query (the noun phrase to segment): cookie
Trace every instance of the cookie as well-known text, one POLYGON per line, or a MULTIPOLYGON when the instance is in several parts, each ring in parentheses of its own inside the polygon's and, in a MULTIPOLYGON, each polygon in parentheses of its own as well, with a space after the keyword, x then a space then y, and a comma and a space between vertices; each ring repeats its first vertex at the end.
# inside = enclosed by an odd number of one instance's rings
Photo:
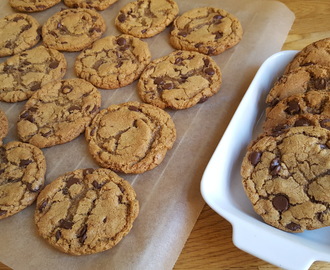
POLYGON ((308 127, 294 127, 287 130, 279 136, 263 136, 250 145, 244 158, 242 163, 241 172, 243 185, 246 193, 251 202, 256 213, 261 216, 266 223, 282 230, 296 233, 321 228, 330 225, 330 210, 329 206, 330 200, 329 172, 330 166, 330 131, 320 127, 308 127))
POLYGON ((240 21, 233 15, 222 9, 210 7, 203 7, 190 10, 177 17, 173 23, 173 28, 170 34, 170 42, 173 47, 180 50, 197 51, 209 55, 217 55, 234 46, 242 40, 243 30, 240 21))
POLYGON ((116 89, 130 84, 138 78, 151 59, 151 54, 147 43, 139 39, 129 35, 121 35, 117 36, 108 36, 93 43, 92 47, 86 49, 77 56, 74 66, 77 76, 90 82, 97 87, 105 89, 116 89))
POLYGON ((9 0, 9 3, 12 8, 18 11, 23 12, 29 12, 27 13, 33 12, 37 12, 42 11, 48 9, 53 6, 61 2, 61 0, 9 0))
POLYGON ((97 11, 90 9, 84 9, 80 8, 78 9, 65 9, 51 16, 42 27, 42 37, 45 46, 62 51, 79 51, 91 45, 96 40, 100 38, 106 29, 106 25, 104 19, 97 11))
POLYGON ((292 95, 282 100, 274 107, 266 109, 266 118, 262 128, 267 134, 277 134, 288 128, 295 126, 320 126, 324 128, 330 129, 330 92, 318 91, 311 91, 303 94, 292 95))
POLYGON ((66 173, 53 181, 44 188, 38 197, 36 205, 35 216, 35 222, 38 232, 49 244, 63 252, 74 255, 92 254, 107 250, 119 243, 130 231, 139 212, 139 206, 134 189, 129 183, 110 170, 101 168, 102 169, 80 169, 66 173))
POLYGON ((0 100, 7 102, 15 102, 22 101, 27 99, 44 85, 49 82, 61 79, 65 74, 67 66, 67 63, 64 55, 56 50, 47 48, 43 46, 40 46, 17 54, 9 58, 4 62, 0 64, 0 100))
POLYGON ((327 67, 315 65, 310 65, 312 66, 302 67, 297 69, 283 75, 276 81, 266 97, 266 103, 271 107, 275 106, 279 101, 291 95, 299 94, 304 93, 311 91, 330 91, 330 67, 327 67))
POLYGON ((33 17, 27 14, 15 13, 0 19, 0 57, 9 56, 19 53, 27 49, 31 48, 38 43, 41 37, 40 30, 40 25, 38 21, 33 17))
POLYGON ((112 105, 107 108, 100 111, 92 121, 91 125, 86 128, 85 136, 89 146, 89 151, 96 162, 102 167, 109 168, 117 172, 132 173, 142 173, 152 169, 161 163, 169 149, 171 149, 176 138, 176 131, 175 126, 169 114, 163 110, 155 106, 138 102, 128 102, 122 104, 112 105))
POLYGON ((21 211, 33 203, 36 199, 40 191, 44 184, 44 180, 46 169, 46 163, 45 158, 41 150, 32 145, 16 141, 12 141, 4 145, 0 146, 0 220, 13 215, 21 211))
POLYGON ((287 66, 285 70, 285 73, 291 72, 291 71, 299 68, 300 67, 315 65, 330 67, 330 37, 320 40, 316 41, 310 44, 305 47, 299 52, 296 55, 293 59, 287 66))
POLYGON ((119 0, 65 0, 63 1, 65 5, 71 8, 86 8, 100 10, 98 11, 104 10, 111 6, 114 3, 118 1, 119 0))
POLYGON ((176 2, 172 0, 138 0, 129 3, 120 10, 115 20, 115 24, 119 30, 123 33, 132 35, 139 38, 146 38, 154 36, 164 30, 175 18, 178 14, 179 10, 178 6, 176 2))
POLYGON ((0 108, 0 128, 1 126, 0 131, 0 145, 1 147, 3 138, 5 138, 8 132, 8 120, 6 115, 5 112, 3 112, 0 108))
POLYGON ((170 54, 152 61, 143 72, 138 83, 138 93, 143 101, 162 108, 183 109, 189 108, 201 102, 205 101, 219 91, 222 81, 222 77, 220 69, 214 60, 209 56, 193 51, 175 51, 170 54))
POLYGON ((28 142, 40 148, 48 147, 69 142, 81 134, 89 124, 91 120, 98 112, 101 105, 101 96, 99 91, 93 85, 86 81, 78 78, 74 78, 50 83, 44 86, 39 90, 26 102, 17 122, 17 131, 20 139, 24 142, 28 142))

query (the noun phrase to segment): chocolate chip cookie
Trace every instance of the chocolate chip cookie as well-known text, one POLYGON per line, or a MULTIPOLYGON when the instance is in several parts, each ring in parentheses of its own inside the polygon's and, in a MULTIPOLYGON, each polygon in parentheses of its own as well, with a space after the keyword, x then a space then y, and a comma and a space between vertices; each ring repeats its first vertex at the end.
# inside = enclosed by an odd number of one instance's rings
POLYGON ((91 125, 86 128, 85 136, 89 145, 89 150, 92 156, 100 166, 111 169, 115 171, 127 173, 142 173, 152 169, 161 163, 165 156, 167 151, 171 149, 176 138, 176 131, 175 126, 169 114, 163 110, 155 106, 138 102, 129 102, 117 105, 112 105, 107 108, 100 111, 92 121, 91 125))
POLYGON ((21 12, 37 12, 42 11, 48 9, 53 6, 61 2, 61 0, 9 0, 9 3, 11 7, 21 12))
POLYGON ((15 13, 0 19, 0 57, 9 56, 19 53, 27 49, 31 48, 38 43, 41 37, 40 30, 40 25, 38 21, 33 17, 27 14, 15 13))
POLYGON ((269 134, 277 134, 288 128, 295 126, 320 126, 324 128, 330 129, 330 92, 320 91, 311 91, 303 94, 292 95, 282 100, 274 107, 266 110, 266 118, 263 127, 264 131, 269 134))
POLYGON ((56 50, 47 48, 43 46, 40 46, 17 54, 9 58, 4 62, 0 64, 0 100, 7 102, 15 102, 22 101, 27 99, 44 85, 49 82, 61 79, 65 74, 67 66, 67 63, 64 55, 56 50))
POLYGON ((100 10, 98 11, 104 10, 111 6, 114 3, 118 1, 119 0, 64 0, 64 4, 69 7, 72 8, 86 8, 100 10))
POLYGON ((1 146, 0 147, 0 219, 2 219, 13 215, 23 210, 34 202, 44 184, 44 179, 46 167, 45 157, 40 149, 32 145, 16 141, 13 141, 1 146))
POLYGON ((106 29, 106 25, 102 16, 96 10, 79 8, 80 9, 65 9, 51 16, 42 27, 42 36, 45 46, 62 51, 79 51, 91 45, 96 40, 100 38, 106 29))
POLYGON ((311 230, 324 227, 330 225, 330 188, 329 184, 330 154, 330 131, 320 127, 315 127, 307 126, 305 127, 293 127, 278 136, 263 136, 259 138, 249 146, 241 167, 241 173, 244 188, 249 199, 250 199, 257 214, 263 218, 265 222, 279 229, 290 232, 301 232, 305 230, 311 230))
POLYGON ((17 124, 17 131, 20 139, 25 142, 28 142, 40 148, 48 147, 68 142, 74 139, 85 130, 86 126, 90 123, 92 118, 98 113, 101 103, 101 96, 99 90, 87 81, 76 78, 64 80, 54 82, 46 85, 36 92, 25 104, 23 110, 20 114, 17 124))
POLYGON ((1 126, 0 131, 0 145, 1 147, 2 143, 3 138, 5 138, 8 132, 8 120, 6 115, 5 112, 0 109, 0 128, 1 126))
POLYGON ((54 180, 44 188, 38 197, 36 205, 35 216, 35 223, 39 234, 51 245, 63 252, 75 255, 80 255, 96 253, 110 249, 121 241, 123 237, 127 235, 131 229, 139 211, 139 206, 134 189, 129 183, 110 170, 106 169, 79 169, 71 172, 68 172, 54 180))
POLYGON ((93 43, 92 47, 86 49, 78 55, 74 66, 77 76, 91 82, 91 83, 97 87, 105 89, 113 89, 125 86, 130 84, 139 77, 142 72, 151 59, 151 54, 147 43, 130 35, 120 35, 118 36, 108 36, 93 43))
POLYGON ((300 67, 306 66, 317 65, 323 66, 330 67, 330 37, 320 40, 316 41, 308 45, 301 50, 287 66, 285 70, 285 73, 289 72, 296 69, 300 67))
POLYGON ((129 3, 120 10, 118 15, 115 20, 115 24, 120 31, 126 34, 129 34, 139 38, 145 38, 154 36, 164 30, 175 18, 178 14, 179 10, 178 6, 176 2, 172 0, 138 0, 129 3))
POLYGON ((301 67, 297 69, 283 75, 276 81, 267 96, 266 101, 267 105, 272 107, 276 105, 279 101, 291 95, 309 92, 310 91, 330 91, 330 65, 329 67, 314 65, 310 65, 312 66, 301 67))
POLYGON ((197 51, 209 55, 217 55, 234 46, 242 40, 243 30, 240 21, 233 15, 222 9, 210 7, 203 7, 190 10, 177 17, 173 23, 173 29, 170 33, 170 43, 174 48, 182 50, 197 51))
POLYGON ((152 61, 143 72, 138 83, 138 93, 143 101, 162 108, 185 109, 193 106, 200 102, 204 102, 219 91, 222 80, 220 69, 214 60, 209 56, 193 51, 175 51, 168 55, 152 61))

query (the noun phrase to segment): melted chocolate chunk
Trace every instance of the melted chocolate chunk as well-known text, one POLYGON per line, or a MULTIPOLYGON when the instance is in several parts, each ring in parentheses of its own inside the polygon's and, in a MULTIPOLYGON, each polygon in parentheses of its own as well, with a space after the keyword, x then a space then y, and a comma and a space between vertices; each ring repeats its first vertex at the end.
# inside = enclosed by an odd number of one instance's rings
POLYGON ((288 107, 286 108, 285 112, 290 115, 298 114, 300 112, 300 108, 299 104, 297 100, 293 100, 288 103, 288 107))
POLYGON ((19 166, 22 167, 27 167, 31 162, 32 164, 33 160, 26 159, 22 159, 20 162, 19 166))
POLYGON ((69 178, 66 183, 66 187, 69 188, 74 184, 79 183, 80 181, 80 179, 73 176, 69 178))
POLYGON ((302 126, 308 126, 312 125, 312 122, 306 118, 302 117, 297 120, 296 121, 294 125, 295 127, 302 126))

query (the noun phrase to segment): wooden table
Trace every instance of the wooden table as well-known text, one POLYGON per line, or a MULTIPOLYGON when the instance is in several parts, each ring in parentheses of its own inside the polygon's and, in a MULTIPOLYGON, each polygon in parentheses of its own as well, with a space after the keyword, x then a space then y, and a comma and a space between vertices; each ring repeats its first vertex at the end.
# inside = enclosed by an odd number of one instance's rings
MULTIPOLYGON (((189 238, 178 259, 174 269, 265 269, 279 269, 267 263, 236 248, 232 242, 232 229, 230 224, 206 205, 205 206, 189 238)), ((326 37, 330 37, 330 0, 280 0, 285 4, 295 13, 296 19, 283 47, 283 50, 294 49, 301 49, 308 44, 312 42, 326 37)), ((316 262, 311 267, 312 270, 321 269, 330 269, 330 263, 316 262)), ((0 263, 0 270, 9 270, 10 268, 0 263)))

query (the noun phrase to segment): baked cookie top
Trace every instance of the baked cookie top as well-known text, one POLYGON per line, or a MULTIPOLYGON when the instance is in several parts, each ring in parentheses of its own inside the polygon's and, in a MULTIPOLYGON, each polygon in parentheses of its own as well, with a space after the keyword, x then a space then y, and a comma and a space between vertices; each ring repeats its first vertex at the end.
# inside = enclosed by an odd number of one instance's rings
POLYGON ((118 1, 119 0, 64 0, 64 4, 69 7, 72 8, 87 8, 91 9, 92 8, 100 11, 103 10, 107 9, 109 7, 114 3, 118 1))
POLYGON ((330 129, 330 92, 320 91, 311 91, 303 94, 292 95, 282 100, 274 107, 266 109, 266 118, 263 127, 264 131, 269 134, 278 134, 285 129, 295 126, 320 126, 324 128, 330 129))
POLYGON ((309 91, 330 91, 330 65, 329 67, 314 65, 310 65, 312 66, 301 67, 297 69, 283 75, 275 82, 272 88, 268 94, 266 98, 266 102, 270 107, 274 106, 281 100, 291 95, 305 93, 309 91))
POLYGON ((8 217, 21 211, 34 202, 44 184, 44 178, 46 170, 46 163, 44 155, 40 149, 32 145, 16 141, 12 141, 4 145, 0 146, 0 219, 8 217))
POLYGON ((20 139, 25 142, 28 142, 40 148, 49 147, 54 145, 66 143, 72 140, 82 133, 91 120, 98 112, 101 105, 101 96, 99 91, 93 85, 86 81, 78 78, 64 80, 53 82, 45 85, 39 90, 26 102, 17 122, 17 131, 20 139))
POLYGON ((117 36, 108 36, 94 42, 91 47, 86 49, 78 55, 74 66, 77 76, 91 82, 91 83, 97 87, 105 89, 113 89, 125 86, 131 83, 138 78, 151 59, 151 54, 147 43, 130 35, 121 35, 117 36))
POLYGON ((138 93, 143 101, 159 107, 163 109, 167 107, 174 109, 185 109, 193 106, 200 102, 204 102, 207 98, 212 96, 219 91, 222 80, 220 69, 214 60, 209 56, 193 51, 175 51, 168 55, 152 61, 142 73, 138 83, 138 93))
POLYGON ((115 20, 115 24, 119 30, 123 33, 132 35, 136 37, 143 38, 151 37, 163 31, 175 18, 178 14, 179 10, 178 6, 176 2, 172 0, 138 0, 129 3, 120 10, 115 20))
POLYGON ((176 18, 173 23, 173 28, 170 34, 170 43, 175 49, 197 51, 209 55, 217 55, 234 46, 242 39, 243 31, 240 21, 233 15, 222 9, 210 7, 194 8, 186 12, 176 18))
POLYGON ((320 40, 316 41, 310 44, 305 47, 299 52, 297 54, 293 59, 287 66, 285 70, 285 73, 289 72, 296 69, 300 67, 306 66, 317 65, 323 66, 330 67, 330 37, 320 40))
POLYGON ((0 145, 1 147, 2 143, 3 138, 5 138, 8 132, 8 120, 6 115, 5 112, 0 109, 0 128, 1 126, 0 131, 0 145))
POLYGON ((61 2, 61 0, 9 0, 9 3, 11 7, 19 11, 24 12, 36 12, 45 10, 61 2))
POLYGON ((138 102, 129 102, 117 105, 112 105, 107 108, 100 111, 92 121, 91 125, 86 128, 85 136, 89 146, 89 150, 92 156, 101 167, 109 168, 115 171, 127 173, 142 173, 152 169, 161 163, 165 156, 167 151, 171 149, 176 138, 176 131, 175 126, 169 114, 163 110, 155 106, 138 102))
POLYGON ((122 238, 128 234, 131 229, 139 211, 139 206, 134 189, 129 183, 110 170, 106 169, 79 169, 71 172, 68 172, 54 180, 44 188, 38 197, 36 205, 35 216, 35 223, 39 234, 50 244, 63 252, 75 255, 91 254, 107 250, 111 248, 120 242, 122 238))
POLYGON ((265 222, 279 229, 290 232, 301 232, 305 230, 312 230, 330 225, 330 212, 329 206, 330 198, 329 194, 330 140, 330 131, 320 127, 307 127, 294 127, 287 130, 279 136, 263 136, 250 145, 244 158, 241 169, 242 180, 244 188, 249 199, 250 199, 257 214, 263 218, 265 222))
POLYGON ((0 57, 9 56, 19 53, 27 49, 31 48, 38 43, 41 37, 40 30, 40 25, 38 21, 33 17, 27 14, 15 13, 0 19, 0 57))
POLYGON ((79 8, 80 9, 65 9, 51 16, 42 27, 42 36, 45 46, 62 51, 79 51, 91 45, 96 40, 100 38, 106 29, 106 25, 102 16, 96 10, 79 8))
POLYGON ((44 85, 49 82, 60 79, 65 75, 67 64, 64 55, 56 50, 47 48, 43 46, 39 46, 32 49, 24 51, 9 58, 4 62, 0 64, 0 100, 7 102, 15 102, 22 101, 27 99, 44 85))

